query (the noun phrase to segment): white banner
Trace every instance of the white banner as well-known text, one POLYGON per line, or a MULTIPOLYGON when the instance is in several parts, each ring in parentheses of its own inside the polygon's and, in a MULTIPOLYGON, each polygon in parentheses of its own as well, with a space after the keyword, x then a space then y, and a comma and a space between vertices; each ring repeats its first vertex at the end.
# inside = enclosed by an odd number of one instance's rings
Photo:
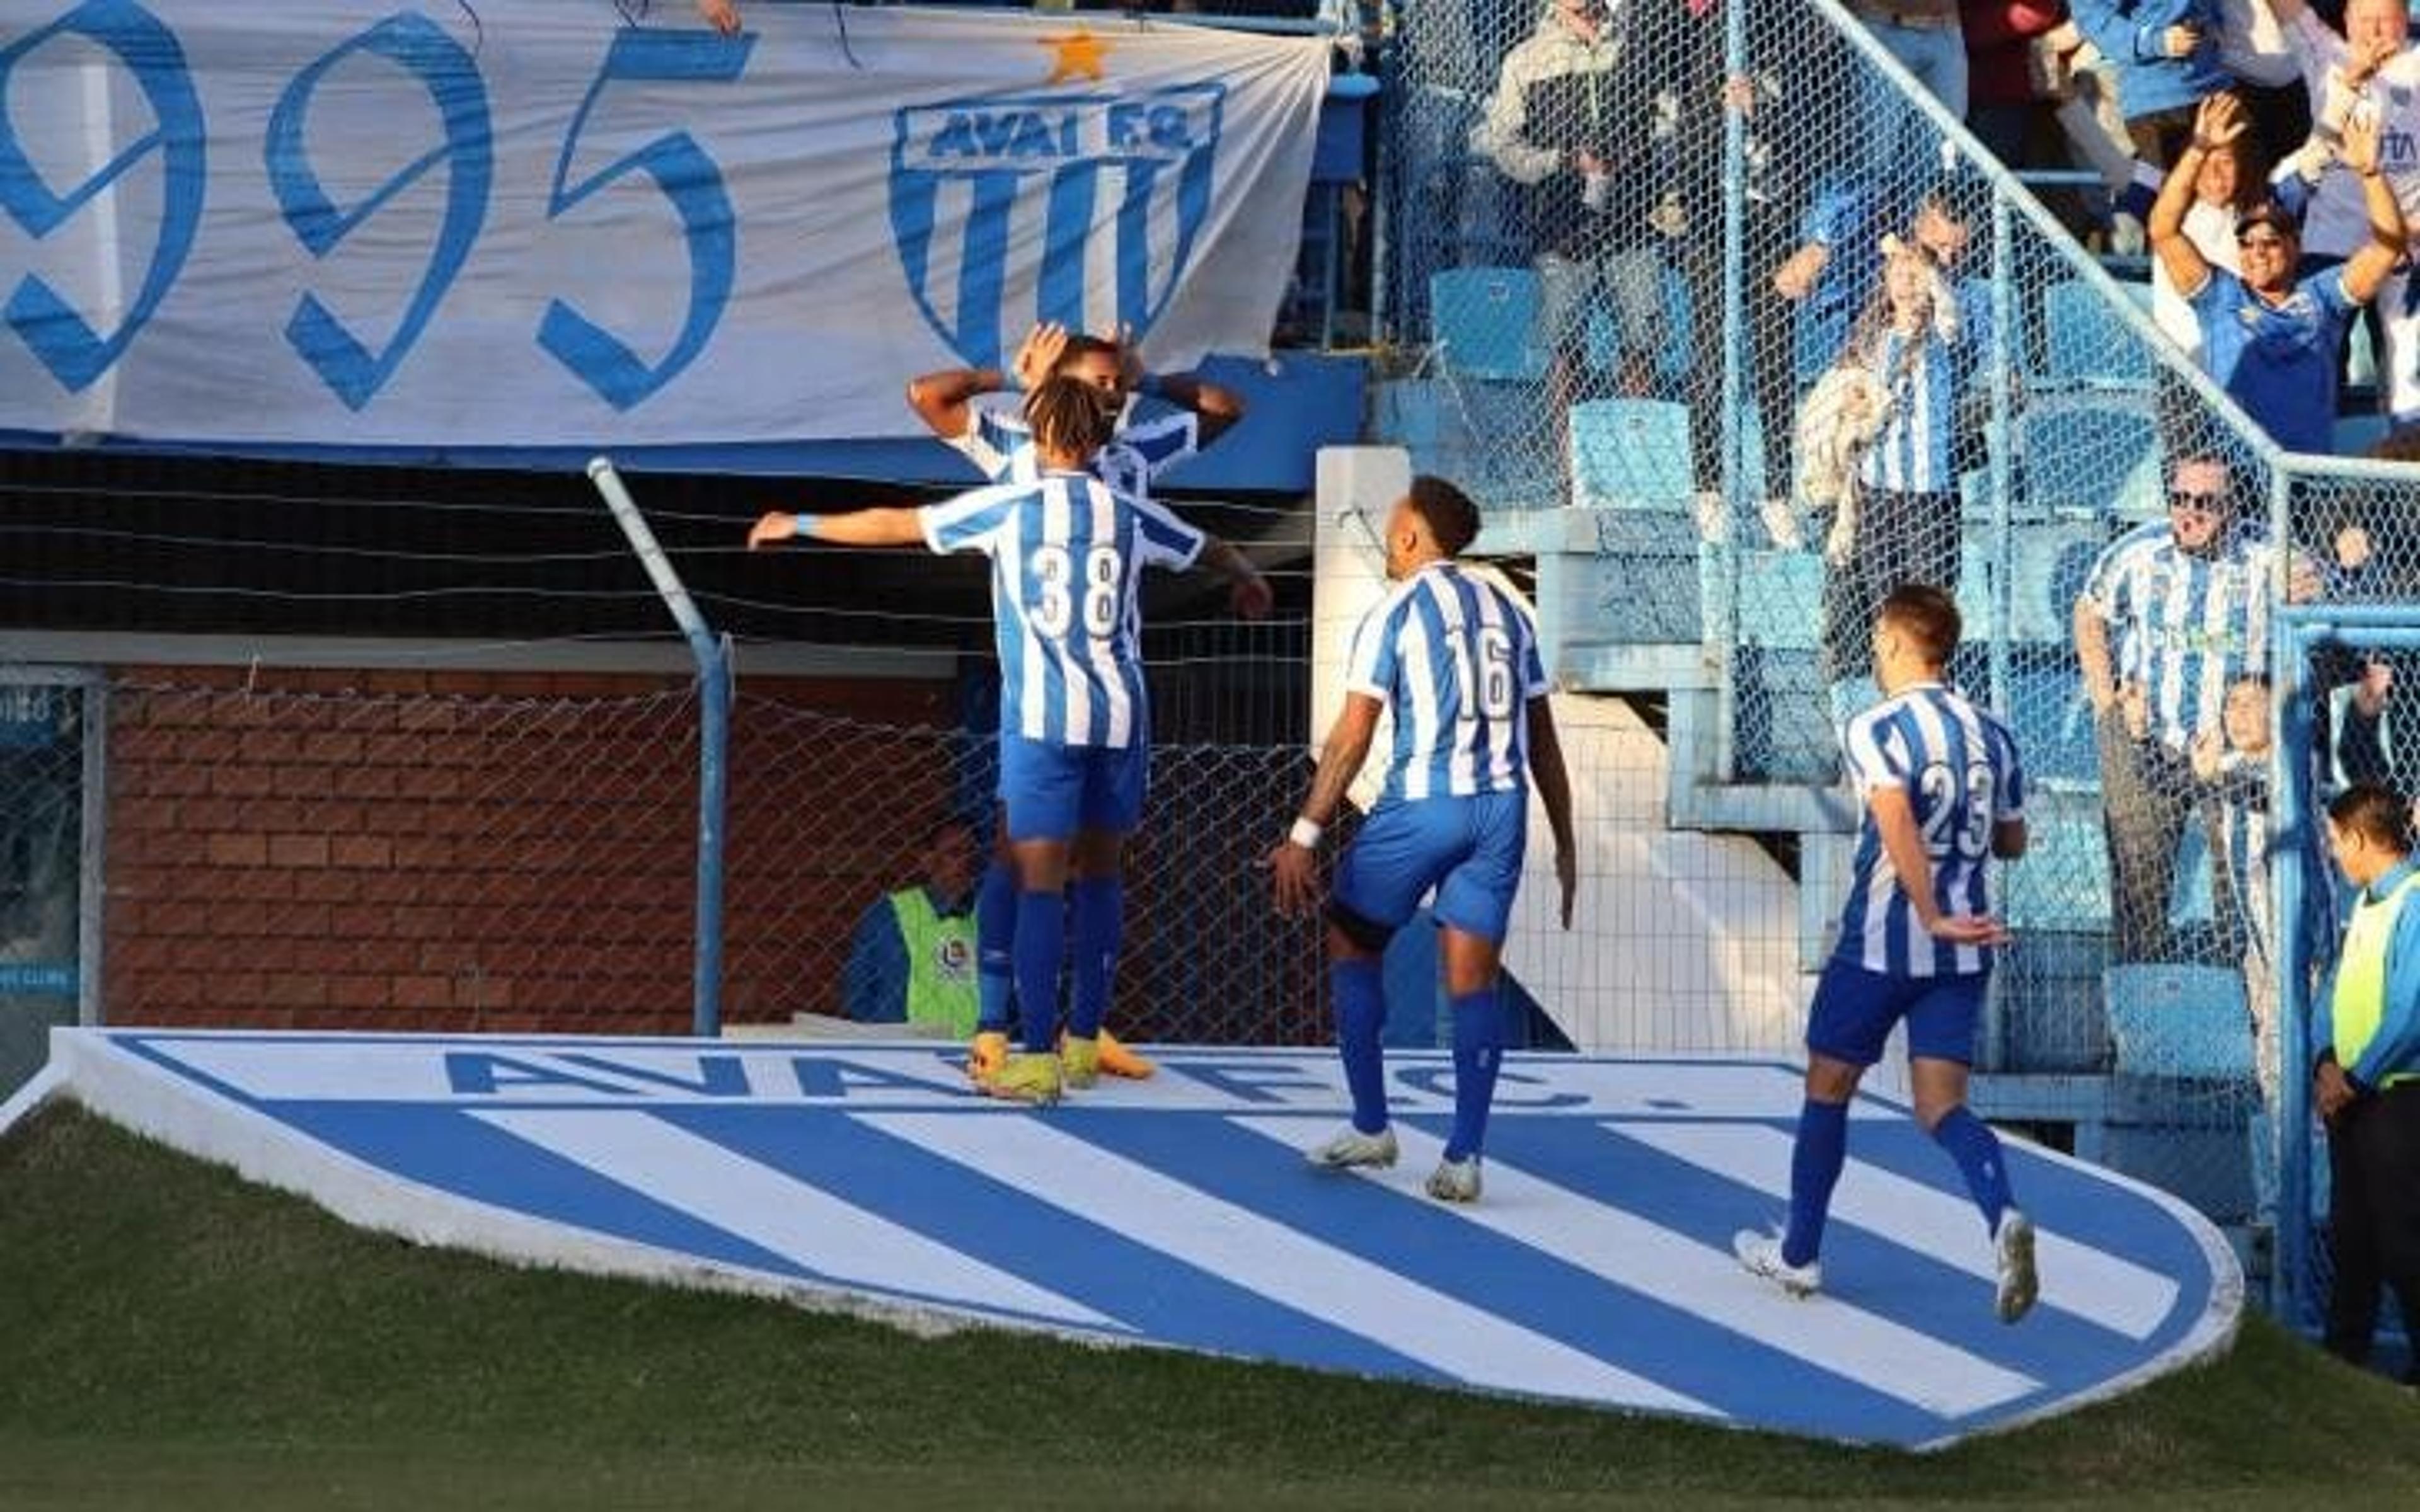
POLYGON ((210 441, 429 446, 633 445, 884 436, 913 431, 900 392, 919 371, 1001 363, 1037 317, 1107 335, 1132 326, 1156 367, 1185 367, 1209 352, 1262 354, 1295 256, 1328 44, 1101 18, 758 3, 737 39, 704 30, 689 6, 661 0, 634 26, 610 0, 479 0, 475 7, 255 0, 0 0, 0 428, 210 441))

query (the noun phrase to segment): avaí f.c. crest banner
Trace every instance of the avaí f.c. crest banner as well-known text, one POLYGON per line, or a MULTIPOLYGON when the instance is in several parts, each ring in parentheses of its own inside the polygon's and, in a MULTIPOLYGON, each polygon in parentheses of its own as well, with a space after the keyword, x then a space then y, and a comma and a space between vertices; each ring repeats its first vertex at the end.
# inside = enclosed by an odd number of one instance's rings
POLYGON ((1329 44, 1149 22, 890 8, 755 6, 736 39, 703 30, 686 7, 657 7, 634 23, 603 0, 281 6, 207 0, 0 0, 0 428, 219 442, 434 446, 640 445, 879 436, 911 431, 899 387, 917 371, 1002 363, 1037 318, 1105 334, 1130 327, 1156 366, 1262 351, 1293 268, 1329 44))

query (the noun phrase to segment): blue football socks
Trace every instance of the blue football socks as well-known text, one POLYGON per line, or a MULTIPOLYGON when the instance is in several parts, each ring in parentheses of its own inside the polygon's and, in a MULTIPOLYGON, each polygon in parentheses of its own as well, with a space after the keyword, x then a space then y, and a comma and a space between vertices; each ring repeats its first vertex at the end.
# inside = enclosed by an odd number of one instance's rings
POLYGON ((1501 999, 1497 988, 1451 997, 1455 1109, 1452 1129, 1445 1149, 1446 1160, 1465 1161, 1481 1153, 1505 1039, 1501 999))
POLYGON ((1821 1103, 1810 1099, 1803 1103, 1792 1162, 1790 1211, 1781 1253, 1784 1263, 1800 1267, 1811 1263, 1818 1256, 1831 1196, 1845 1162, 1848 1104, 1821 1103))
POLYGON ((1011 1026, 1014 1004, 1014 944, 1017 913, 1017 896, 1012 868, 1004 861, 995 858, 986 868, 978 887, 974 907, 978 951, 978 1030, 1005 1032, 1011 1026))
POLYGON ((1054 890, 1019 892, 1017 899, 1014 952, 1016 985, 1024 1050, 1034 1053, 1055 1053, 1061 969, 1066 936, 1066 908, 1063 894, 1054 890))
POLYGON ((1073 963, 1069 1034, 1087 1039, 1097 1037, 1105 1018, 1122 939, 1123 888, 1119 877, 1081 878, 1073 885, 1073 963))
POLYGON ((1346 1080, 1354 1105, 1353 1125, 1364 1134, 1375 1134, 1388 1127, 1381 1038, 1386 1012, 1380 963, 1373 959, 1335 959, 1330 964, 1338 1039, 1346 1080))
POLYGON ((1941 1119, 1932 1131, 1932 1136, 1956 1162, 1991 1233, 1996 1235, 2001 1216, 2012 1201, 2003 1150, 1995 1133, 1962 1105, 1941 1119))

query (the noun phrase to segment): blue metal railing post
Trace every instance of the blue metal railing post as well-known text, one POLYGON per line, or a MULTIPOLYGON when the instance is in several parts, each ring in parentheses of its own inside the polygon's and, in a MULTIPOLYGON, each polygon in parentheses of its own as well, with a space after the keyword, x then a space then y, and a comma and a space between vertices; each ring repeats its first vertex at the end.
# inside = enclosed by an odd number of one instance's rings
POLYGON ((2279 1054, 2275 1146, 2278 1161, 2277 1209, 2273 1220, 2273 1256, 2269 1311, 2290 1327, 2301 1326, 2314 1213, 2308 1180, 2309 1094, 2300 1069, 2308 1064, 2309 957, 2304 924, 2311 805, 2313 725, 2308 678, 2310 638, 2288 612, 2273 634, 2277 673, 2272 680, 2273 727, 2280 733, 2271 751, 2272 828, 2267 854, 2272 872, 2279 949, 2276 973, 2279 1054))
POLYGON ((607 456, 592 458, 587 471, 687 640, 697 667, 700 689, 700 781, 696 868, 692 1030, 700 1038, 719 1038, 723 923, 728 757, 733 667, 729 639, 714 636, 607 456))
MULTIPOLYGON (((1740 111, 1731 108, 1730 82, 1749 76, 1745 5, 1725 6, 1722 175, 1722 360, 1718 460, 1725 525, 1710 582, 1722 594, 1716 622, 1721 627, 1725 706, 1736 702, 1733 671, 1738 665, 1745 546, 1757 511, 1745 497, 1747 474, 1743 450, 1748 341, 1745 296, 1746 277, 1746 124, 1740 111)), ((1722 778, 1734 778, 1735 745, 1727 738, 1720 740, 1722 778)), ((1761 425, 1790 424, 1793 417, 1762 415, 1761 425)), ((1766 487, 1790 487, 1786 479, 1766 479, 1766 487)), ((1733 721, 1725 717, 1720 724, 1728 732, 1733 721)))
POLYGON ((2013 507, 2009 460, 2012 410, 2013 352, 2023 346, 2015 310, 2012 221, 2007 198, 1995 195, 1992 207, 1992 251, 1991 340, 1987 354, 1989 365, 1988 476, 1991 501, 1990 642, 1991 707, 2005 717, 2010 711, 2011 665, 2010 643, 2013 633, 2013 507))
MULTIPOLYGON (((1991 212, 1991 338, 1986 348, 1988 398, 1987 443, 1990 532, 1987 553, 1989 703, 2004 718, 2013 718, 2012 658, 2014 584, 2013 503, 2010 463, 2015 352, 2023 349, 2023 333, 2018 325, 2014 288, 2013 221, 2006 195, 1993 194, 1991 212)), ((1985 1050, 1994 1070, 2008 1066, 2011 1059, 2008 976, 1999 972, 1999 986, 1986 995, 1985 1050)))

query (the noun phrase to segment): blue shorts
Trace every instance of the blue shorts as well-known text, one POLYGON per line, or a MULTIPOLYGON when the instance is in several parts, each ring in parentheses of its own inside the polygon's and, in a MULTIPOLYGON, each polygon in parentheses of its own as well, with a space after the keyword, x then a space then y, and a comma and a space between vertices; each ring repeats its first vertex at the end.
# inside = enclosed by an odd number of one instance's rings
POLYGON ((1823 968, 1810 1011, 1805 1044, 1810 1052, 1860 1067, 1870 1067, 1880 1059, 1892 1026, 1903 1016, 1907 1023, 1910 1058, 1942 1059, 1971 1066, 1989 979, 1988 972, 1930 977, 1897 977, 1871 971, 1836 957, 1823 968))
POLYGON ((1001 737, 1001 793, 1010 841, 1072 840, 1080 828, 1129 833, 1139 825, 1147 785, 1149 748, 1140 743, 1122 748, 1067 746, 1003 733, 1001 737))
POLYGON ((1385 803, 1373 811, 1338 863, 1331 892, 1336 904, 1373 923, 1395 929, 1409 920, 1431 887, 1435 888, 1435 918, 1448 927, 1498 943, 1503 940, 1523 869, 1528 812, 1526 791, 1385 803))

